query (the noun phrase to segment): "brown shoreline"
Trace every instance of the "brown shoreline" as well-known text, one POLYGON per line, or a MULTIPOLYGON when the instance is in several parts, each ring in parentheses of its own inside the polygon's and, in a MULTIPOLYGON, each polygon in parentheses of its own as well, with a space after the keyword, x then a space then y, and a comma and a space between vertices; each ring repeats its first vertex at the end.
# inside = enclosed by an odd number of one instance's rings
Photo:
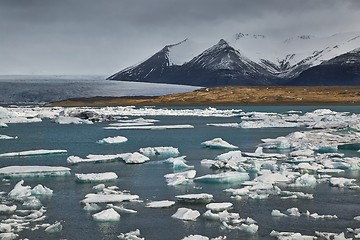
POLYGON ((231 86, 225 87, 204 88, 190 92, 152 97, 145 96, 127 97, 100 97, 71 99, 59 102, 49 103, 50 106, 74 107, 83 106, 95 107, 112 106, 127 106, 131 105, 138 106, 218 106, 255 105, 360 105, 360 86, 295 86, 248 87, 242 86, 231 86))

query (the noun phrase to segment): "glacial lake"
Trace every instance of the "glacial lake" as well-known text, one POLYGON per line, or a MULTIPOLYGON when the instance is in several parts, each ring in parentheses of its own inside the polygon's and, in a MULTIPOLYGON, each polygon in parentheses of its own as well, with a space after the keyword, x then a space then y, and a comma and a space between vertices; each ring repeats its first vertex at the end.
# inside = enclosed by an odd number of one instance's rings
MULTIPOLYGON (((71 168, 71 175, 62 177, 12 178, 0 183, 0 191, 6 192, 0 198, 9 204, 15 204, 22 210, 21 203, 6 200, 6 195, 20 179, 24 179, 24 184, 33 187, 39 183, 53 190, 53 196, 41 199, 42 204, 46 207, 46 218, 38 224, 61 222, 63 230, 57 233, 46 233, 43 228, 32 230, 26 229, 18 233, 20 239, 116 239, 119 234, 139 229, 144 239, 155 240, 181 239, 187 236, 198 234, 212 238, 225 235, 228 239, 276 239, 269 235, 272 230, 295 232, 314 236, 315 231, 337 233, 346 232, 346 228, 360 228, 360 223, 352 219, 360 214, 360 190, 349 189, 330 186, 328 182, 319 183, 312 187, 298 187, 280 186, 281 190, 297 191, 313 194, 313 199, 282 199, 277 195, 271 195, 265 199, 254 199, 244 196, 240 199, 233 198, 225 189, 243 187, 240 182, 230 183, 210 183, 191 181, 185 184, 173 186, 168 186, 163 175, 173 173, 172 165, 163 162, 161 157, 156 157, 142 164, 126 164, 122 161, 117 161, 102 163, 84 163, 73 165, 67 164, 67 158, 72 155, 84 158, 89 154, 114 154, 135 152, 144 147, 172 146, 178 148, 181 156, 186 156, 186 164, 194 166, 197 176, 221 172, 199 162, 204 159, 213 159, 230 149, 212 149, 201 146, 202 142, 219 137, 236 146, 243 152, 254 152, 257 146, 262 143, 261 139, 284 136, 297 131, 310 131, 307 127, 280 128, 240 128, 208 126, 213 123, 242 123, 241 116, 222 117, 206 116, 180 116, 174 115, 140 116, 144 118, 160 120, 154 125, 178 125, 191 124, 195 128, 187 129, 145 130, 111 130, 103 128, 109 126, 109 122, 101 122, 93 124, 74 124, 62 125, 45 118, 41 122, 8 124, 8 128, 0 128, 0 134, 19 137, 11 140, 0 140, 0 153, 15 152, 38 149, 66 149, 68 154, 6 157, 0 158, 0 167, 16 165, 23 166, 30 165, 63 166, 71 168), (85 212, 81 203, 86 194, 94 192, 93 187, 98 183, 80 183, 75 181, 74 173, 100 173, 103 172, 115 172, 119 179, 105 182, 106 186, 116 186, 121 190, 126 190, 140 197, 141 202, 124 202, 124 207, 135 210, 137 214, 121 214, 120 221, 110 222, 96 222, 92 217, 93 212, 85 212), (230 202, 234 205, 228 212, 239 213, 241 218, 252 217, 257 223, 259 229, 256 233, 224 228, 219 221, 212 221, 200 216, 194 221, 183 221, 171 217, 179 207, 184 207, 197 210, 202 214, 206 211, 205 204, 194 204, 177 202, 169 208, 152 209, 145 206, 149 201, 168 200, 176 201, 175 196, 189 193, 208 193, 213 195, 215 202, 230 202), (298 208, 300 212, 308 211, 312 213, 336 215, 338 219, 314 219, 304 215, 297 217, 274 217, 270 214, 275 208, 283 212, 294 207, 298 208), (99 144, 95 141, 111 136, 125 136, 129 141, 119 144, 99 144)), ((241 109, 245 112, 267 112, 284 113, 291 110, 302 111, 301 115, 322 108, 326 108, 339 112, 360 113, 360 106, 247 106, 245 107, 220 107, 216 109, 241 109)), ((360 170, 345 170, 344 172, 330 175, 356 179, 356 184, 360 184, 360 170)), ((359 148, 339 148, 337 152, 349 157, 360 157, 359 148)), ((288 154, 290 150, 266 150, 270 152, 288 154)), ((10 216, 1 215, 0 220, 4 220, 10 216)), ((129 116, 130 120, 139 116, 129 116)), ((105 210, 105 204, 99 204, 105 210)), ((178 110, 186 108, 170 108, 178 110)), ((38 223, 29 223, 33 226, 38 223)))

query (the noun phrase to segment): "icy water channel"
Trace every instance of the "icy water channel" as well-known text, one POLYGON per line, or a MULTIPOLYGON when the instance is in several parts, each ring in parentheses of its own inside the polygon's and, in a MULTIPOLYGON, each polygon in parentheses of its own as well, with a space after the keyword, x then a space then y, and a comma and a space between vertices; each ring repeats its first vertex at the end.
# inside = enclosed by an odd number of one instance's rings
MULTIPOLYGON (((178 148, 181 156, 186 156, 186 164, 194 166, 197 176, 222 172, 199 162, 204 159, 213 159, 230 149, 212 149, 201 146, 202 142, 219 137, 236 146, 243 152, 254 152, 258 144, 262 143, 261 139, 285 136, 296 131, 310 131, 307 127, 285 128, 258 128, 254 129, 208 126, 209 123, 238 123, 242 121, 240 116, 226 117, 177 116, 141 116, 147 118, 160 120, 154 125, 176 125, 191 124, 195 128, 187 129, 145 130, 114 130, 104 129, 110 122, 102 122, 93 124, 65 125, 57 124, 48 119, 34 123, 14 123, 0 129, 0 134, 19 137, 11 140, 0 140, 0 153, 15 152, 38 149, 67 149, 67 154, 46 155, 42 156, 4 157, 0 159, 0 167, 16 165, 24 166, 29 165, 63 166, 71 168, 71 175, 62 177, 14 178, 0 182, 0 191, 5 192, 0 199, 8 205, 17 204, 19 209, 23 209, 20 203, 7 200, 6 195, 20 179, 24 179, 24 184, 33 187, 40 183, 54 191, 51 197, 41 198, 41 202, 46 208, 46 219, 39 223, 53 223, 59 220, 63 227, 62 232, 46 233, 43 228, 36 230, 26 229, 18 233, 18 238, 39 239, 117 239, 118 234, 140 229, 142 238, 155 240, 168 239, 181 239, 187 236, 197 234, 212 238, 225 235, 228 239, 276 239, 269 235, 272 230, 297 232, 303 234, 314 236, 315 231, 349 234, 346 228, 360 228, 360 223, 352 218, 360 215, 360 190, 330 186, 328 182, 319 183, 314 186, 292 187, 286 185, 280 186, 281 190, 298 191, 313 194, 313 199, 282 199, 277 195, 271 195, 265 199, 253 199, 246 196, 236 199, 224 189, 244 187, 239 182, 231 183, 208 183, 192 181, 182 185, 168 186, 163 175, 174 172, 172 165, 163 163, 164 158, 156 157, 142 164, 126 164, 122 161, 117 161, 102 163, 83 163, 71 166, 67 161, 70 155, 84 157, 90 154, 117 154, 137 151, 142 147, 172 146, 178 148), (96 222, 91 215, 96 212, 88 212, 83 210, 84 205, 80 203, 88 193, 94 192, 93 187, 96 183, 80 183, 75 181, 74 173, 100 173, 103 172, 115 172, 119 179, 105 182, 106 186, 116 186, 140 197, 141 202, 123 202, 126 208, 137 210, 136 214, 121 214, 120 221, 108 222, 96 222), (205 204, 195 204, 176 202, 172 207, 155 209, 147 208, 146 204, 151 201, 162 200, 176 201, 175 196, 190 193, 207 193, 212 194, 215 202, 230 202, 234 205, 228 212, 239 213, 241 218, 252 217, 257 223, 258 231, 254 233, 224 227, 219 221, 209 220, 201 216, 194 221, 184 221, 170 217, 181 207, 197 210, 202 214, 206 211, 205 204), (336 215, 338 219, 315 219, 304 215, 298 216, 272 217, 272 210, 277 209, 284 213, 287 209, 297 207, 302 212, 336 215), (110 136, 125 136, 129 141, 119 144, 99 144, 95 141, 110 136)), ((291 110, 299 110, 305 113, 320 108, 327 108, 340 112, 360 113, 359 106, 332 106, 320 107, 310 106, 304 107, 282 106, 280 107, 241 107, 246 112, 253 111, 282 113, 291 110)), ((355 184, 360 184, 359 170, 345 170, 344 172, 330 175, 356 179, 355 184)), ((338 148, 338 153, 343 153, 349 157, 359 157, 358 148, 338 148)), ((289 150, 266 150, 272 152, 289 154, 289 150)), ((9 215, 0 215, 0 220, 6 220, 9 215)), ((106 209, 105 204, 99 204, 102 209, 106 209)), ((38 224, 32 221, 31 226, 38 224)), ((136 115, 128 118, 135 119, 136 115)))

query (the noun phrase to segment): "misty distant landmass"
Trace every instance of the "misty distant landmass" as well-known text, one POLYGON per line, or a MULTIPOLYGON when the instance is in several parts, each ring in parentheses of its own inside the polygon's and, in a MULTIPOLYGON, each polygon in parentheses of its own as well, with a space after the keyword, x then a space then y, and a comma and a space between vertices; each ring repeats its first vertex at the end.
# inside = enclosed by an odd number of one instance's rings
POLYGON ((275 85, 360 85, 360 32, 351 32, 347 33, 340 33, 327 37, 318 37, 310 35, 303 35, 290 38, 281 41, 275 40, 264 35, 258 35, 239 33, 226 40, 222 39, 216 44, 212 46, 205 46, 188 39, 176 44, 168 45, 143 62, 122 70, 107 79, 112 80, 178 84, 198 86, 212 86, 245 85, 250 86, 275 85))

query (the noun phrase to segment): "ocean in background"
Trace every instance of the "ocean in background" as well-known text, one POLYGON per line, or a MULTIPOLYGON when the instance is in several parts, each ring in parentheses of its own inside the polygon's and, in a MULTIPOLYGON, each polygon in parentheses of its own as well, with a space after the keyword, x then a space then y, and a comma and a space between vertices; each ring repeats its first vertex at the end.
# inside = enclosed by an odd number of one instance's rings
POLYGON ((38 104, 63 100, 71 98, 77 98, 103 96, 115 97, 128 96, 154 96, 192 91, 199 87, 165 84, 142 83, 105 80, 106 76, 39 76, 25 75, 23 76, 0 76, 0 105, 17 104, 38 104))
MULTIPOLYGON (((50 198, 42 200, 47 209, 45 222, 50 223, 60 220, 64 229, 59 233, 49 234, 41 230, 19 232, 20 238, 37 239, 117 239, 118 234, 128 232, 138 228, 146 240, 179 240, 192 234, 199 234, 210 237, 225 236, 229 239, 274 239, 268 235, 272 230, 298 232, 305 234, 314 235, 314 231, 321 231, 339 233, 345 231, 349 227, 356 228, 360 226, 352 217, 360 215, 360 191, 343 188, 330 187, 328 183, 319 183, 315 187, 281 188, 285 190, 298 191, 314 194, 314 199, 282 199, 278 196, 271 196, 267 199, 260 200, 245 197, 239 200, 233 199, 224 190, 228 188, 238 188, 242 185, 238 183, 217 184, 196 182, 177 186, 167 186, 164 175, 173 172, 172 166, 156 158, 147 163, 136 165, 128 165, 121 161, 105 163, 87 163, 75 165, 68 165, 66 160, 69 155, 84 157, 89 154, 111 154, 133 152, 143 147, 170 146, 179 148, 180 154, 186 156, 187 164, 195 167, 198 176, 217 172, 199 163, 203 159, 213 159, 218 155, 228 151, 223 149, 211 149, 202 147, 200 143, 218 136, 237 146, 244 152, 253 152, 262 139, 283 136, 296 131, 307 130, 303 128, 272 128, 248 129, 208 126, 209 123, 241 122, 239 116, 227 117, 173 116, 148 116, 159 121, 156 125, 179 124, 192 124, 194 129, 144 130, 107 130, 102 128, 109 125, 105 122, 88 125, 60 125, 46 119, 41 122, 24 124, 9 124, 9 128, 1 128, 1 134, 19 137, 12 140, 1 140, 0 153, 36 149, 66 149, 69 154, 57 155, 0 158, 0 167, 12 165, 35 165, 66 166, 72 169, 71 177, 25 178, 25 185, 33 186, 40 183, 54 190, 54 195, 50 198), (119 222, 98 223, 93 220, 91 214, 83 210, 83 206, 80 202, 88 193, 93 192, 94 183, 77 183, 73 174, 113 171, 119 176, 118 180, 107 182, 107 186, 117 186, 121 190, 126 190, 138 195, 143 202, 124 203, 125 207, 137 210, 137 214, 122 214, 119 222), (239 213, 242 218, 250 217, 257 221, 259 228, 258 233, 252 234, 238 230, 223 229, 219 221, 210 221, 200 216, 196 221, 182 221, 171 217, 180 206, 195 209, 202 213, 206 211, 204 204, 194 204, 176 203, 173 207, 162 209, 152 209, 144 207, 147 202, 157 200, 175 200, 175 196, 189 193, 212 193, 216 202, 232 202, 234 206, 231 212, 239 213), (271 210, 278 209, 282 212, 291 207, 296 207, 303 212, 307 210, 321 214, 336 214, 338 219, 328 220, 320 219, 316 220, 305 216, 276 218, 271 216, 271 210), (112 145, 97 144, 96 141, 105 137, 122 135, 128 138, 128 142, 112 145)), ((320 107, 314 106, 278 106, 254 107, 248 106, 241 109, 248 112, 257 111, 283 113, 290 110, 309 112, 320 107)), ((360 113, 358 106, 321 106, 341 112, 360 113)), ((13 179, 0 183, 1 191, 9 192, 20 179, 13 179)), ((355 178, 358 185, 360 181, 359 170, 336 174, 336 176, 355 178)), ((339 152, 351 157, 360 155, 353 149, 339 149, 339 152)), ((226 109, 232 107, 220 107, 217 109, 226 109)), ((185 108, 175 108, 180 110, 185 108)))

